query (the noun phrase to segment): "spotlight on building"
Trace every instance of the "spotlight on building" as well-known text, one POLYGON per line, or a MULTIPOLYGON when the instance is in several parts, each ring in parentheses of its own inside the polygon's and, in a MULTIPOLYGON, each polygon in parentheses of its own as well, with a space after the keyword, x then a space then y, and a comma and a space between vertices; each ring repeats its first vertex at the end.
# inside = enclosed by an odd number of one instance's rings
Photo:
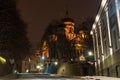
POLYGON ((0 56, 0 61, 3 65, 4 64, 6 63, 6 59, 0 56))

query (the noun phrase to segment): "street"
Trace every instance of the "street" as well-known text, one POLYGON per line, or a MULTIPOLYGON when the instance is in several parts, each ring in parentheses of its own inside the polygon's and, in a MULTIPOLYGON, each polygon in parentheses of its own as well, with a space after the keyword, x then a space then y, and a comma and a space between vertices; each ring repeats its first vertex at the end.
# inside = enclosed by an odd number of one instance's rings
POLYGON ((97 76, 69 76, 65 75, 67 76, 63 75, 65 76, 61 75, 53 74, 49 74, 35 73, 17 73, 15 74, 10 74, 2 78, 0 78, 0 80, 9 80, 7 79, 12 80, 120 80, 120 78, 109 77, 97 76))

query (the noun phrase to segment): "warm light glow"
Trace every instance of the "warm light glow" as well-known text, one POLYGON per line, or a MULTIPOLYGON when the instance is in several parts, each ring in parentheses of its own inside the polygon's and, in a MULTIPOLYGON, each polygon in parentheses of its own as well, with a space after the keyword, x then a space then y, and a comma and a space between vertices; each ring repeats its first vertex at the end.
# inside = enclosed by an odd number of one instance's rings
POLYGON ((79 57, 80 61, 85 61, 85 57, 82 55, 79 57))
POLYGON ((79 49, 83 46, 81 44, 77 43, 74 45, 76 50, 81 50, 79 49))
POLYGON ((84 39, 85 37, 86 39, 86 35, 84 31, 80 30, 79 33, 80 38, 84 39))
POLYGON ((90 31, 90 34, 93 35, 93 31, 90 31))
POLYGON ((100 59, 98 59, 98 64, 100 64, 100 59))
POLYGON ((40 66, 38 65, 35 67, 38 69, 40 69, 40 66))
POLYGON ((102 0, 101 7, 103 8, 104 7, 107 0, 102 0))
POLYGON ((64 33, 66 34, 66 38, 69 40, 71 40, 75 38, 77 36, 73 33, 64 33))
POLYGON ((68 40, 73 40, 71 39, 75 38, 76 34, 75 36, 74 29, 74 23, 69 21, 63 23, 67 26, 64 28, 66 37, 68 40))
POLYGON ((6 59, 0 56, 0 61, 3 65, 4 64, 6 63, 6 59))
POLYGON ((93 30, 97 27, 95 26, 97 25, 93 24, 93 30))
POLYGON ((57 41, 57 35, 53 34, 51 35, 50 36, 50 41, 57 41))
POLYGON ((43 56, 47 58, 49 57, 49 49, 46 41, 44 41, 42 48, 42 52, 43 50, 42 55, 43 56))
POLYGON ((96 17, 96 22, 98 22, 100 16, 99 13, 96 17))
POLYGON ((31 61, 30 57, 28 61, 30 62, 31 61))
POLYGON ((97 62, 95 62, 95 66, 97 69, 97 62))
POLYGON ((28 74, 29 70, 29 69, 27 69, 26 71, 28 74))
POLYGON ((80 44, 75 44, 75 46, 79 47, 83 46, 80 44))
POLYGON ((102 56, 102 60, 103 62, 105 58, 103 54, 102 56))
POLYGON ((113 49, 111 48, 109 48, 110 52, 110 55, 114 54, 113 53, 113 49))
POLYGON ((72 22, 67 21, 69 22, 64 22, 64 24, 74 26, 76 24, 72 22))
POLYGON ((45 68, 41 67, 39 69, 41 70, 45 68))
POLYGON ((83 38, 85 38, 85 34, 83 32, 82 37, 83 38))
POLYGON ((44 41, 43 45, 46 45, 47 43, 48 42, 44 41))
POLYGON ((43 50, 42 56, 46 57, 47 59, 49 57, 49 53, 48 49, 44 51, 43 50))

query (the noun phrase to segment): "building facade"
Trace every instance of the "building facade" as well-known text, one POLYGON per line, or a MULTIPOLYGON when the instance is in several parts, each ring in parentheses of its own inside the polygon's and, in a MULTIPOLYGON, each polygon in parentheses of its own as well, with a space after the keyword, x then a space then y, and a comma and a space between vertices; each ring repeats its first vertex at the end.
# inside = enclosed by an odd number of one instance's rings
POLYGON ((94 51, 95 59, 96 75, 98 75, 113 76, 120 77, 120 58, 119 60, 120 56, 120 16, 119 18, 120 14, 120 0, 101 0, 101 3, 97 14, 93 25, 92 28, 91 32, 93 39, 94 51))

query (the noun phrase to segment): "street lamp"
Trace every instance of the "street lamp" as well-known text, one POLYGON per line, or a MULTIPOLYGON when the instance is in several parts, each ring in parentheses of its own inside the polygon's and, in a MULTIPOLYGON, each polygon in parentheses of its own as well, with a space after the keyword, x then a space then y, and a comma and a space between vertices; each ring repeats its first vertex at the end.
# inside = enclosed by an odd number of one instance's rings
MULTIPOLYGON (((29 69, 26 69, 27 74, 29 71, 29 69)), ((15 69, 15 74, 17 72, 15 69)))
POLYGON ((39 73, 40 67, 40 65, 37 65, 36 67, 39 73))
POLYGON ((90 50, 88 53, 87 59, 88 57, 88 60, 93 62, 94 60, 94 56, 92 52, 90 50))
POLYGON ((42 64, 37 64, 36 68, 38 72, 42 72, 43 68, 44 70, 44 65, 42 64))
POLYGON ((94 54, 92 52, 88 52, 88 55, 91 56, 94 54))
POLYGON ((40 65, 37 65, 36 68, 39 69, 40 67, 40 65))
POLYGON ((28 68, 27 72, 29 72, 31 69, 31 60, 32 59, 28 58, 28 68))
POLYGON ((58 62, 56 61, 53 63, 56 65, 58 65, 58 62))
POLYGON ((87 55, 88 59, 88 63, 92 65, 94 64, 94 59, 93 54, 90 50, 88 53, 88 57, 87 55))
POLYGON ((45 58, 46 57, 42 56, 42 60, 45 60, 45 58))

